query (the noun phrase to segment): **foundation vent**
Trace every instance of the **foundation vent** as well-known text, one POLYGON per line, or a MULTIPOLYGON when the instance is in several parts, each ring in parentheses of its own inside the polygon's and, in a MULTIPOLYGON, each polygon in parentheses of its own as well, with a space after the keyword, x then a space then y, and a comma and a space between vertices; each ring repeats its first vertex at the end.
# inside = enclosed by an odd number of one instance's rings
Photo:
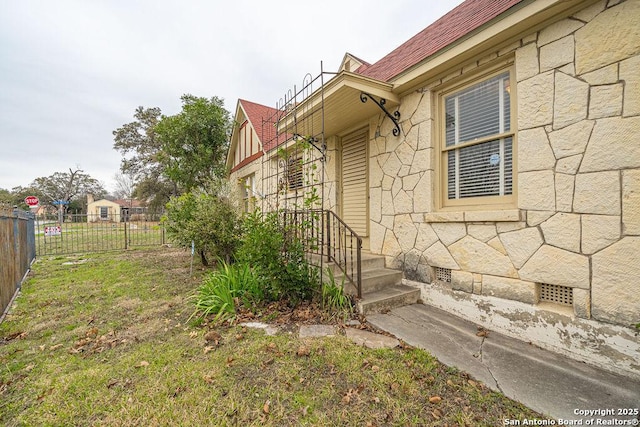
POLYGON ((449 283, 451 282, 451 269, 439 267, 435 267, 435 276, 436 280, 449 283))
POLYGON ((540 302, 550 302, 563 305, 572 306, 573 304, 573 295, 572 288, 563 286, 547 284, 542 283, 544 284, 540 284, 540 302))

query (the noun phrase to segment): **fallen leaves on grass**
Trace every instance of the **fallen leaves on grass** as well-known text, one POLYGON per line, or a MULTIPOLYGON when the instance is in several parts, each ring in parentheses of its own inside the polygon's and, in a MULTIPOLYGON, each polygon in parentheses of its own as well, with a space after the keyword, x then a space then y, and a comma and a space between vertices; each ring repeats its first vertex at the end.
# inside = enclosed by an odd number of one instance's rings
POLYGON ((301 345, 298 349, 296 353, 299 357, 305 356, 309 356, 311 352, 310 348, 304 345, 301 345))
POLYGON ((442 400, 443 399, 439 396, 433 396, 429 398, 429 402, 433 404, 437 404, 441 402, 442 400))
POLYGON ((218 332, 211 330, 204 335, 204 338, 207 343, 216 345, 216 346, 220 345, 221 340, 221 336, 218 332))
POLYGON ((74 343, 73 347, 68 352, 72 354, 83 353, 88 354, 99 353, 112 348, 127 341, 116 338, 115 330, 104 335, 98 336, 99 333, 98 328, 94 327, 85 331, 84 336, 74 343))

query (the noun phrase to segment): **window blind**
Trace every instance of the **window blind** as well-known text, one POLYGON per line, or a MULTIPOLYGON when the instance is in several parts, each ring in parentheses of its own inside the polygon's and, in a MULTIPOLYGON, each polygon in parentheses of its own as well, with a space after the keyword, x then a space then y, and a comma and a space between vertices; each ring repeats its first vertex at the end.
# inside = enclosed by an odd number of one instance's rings
MULTIPOLYGON (((509 73, 507 72, 486 80, 449 96, 445 98, 445 146, 450 147, 471 143, 475 140, 505 133, 510 131, 510 92, 509 73)), ((512 161, 513 141, 512 136, 479 143, 447 151, 447 187, 448 199, 458 199, 485 196, 495 196, 512 194, 512 161)))

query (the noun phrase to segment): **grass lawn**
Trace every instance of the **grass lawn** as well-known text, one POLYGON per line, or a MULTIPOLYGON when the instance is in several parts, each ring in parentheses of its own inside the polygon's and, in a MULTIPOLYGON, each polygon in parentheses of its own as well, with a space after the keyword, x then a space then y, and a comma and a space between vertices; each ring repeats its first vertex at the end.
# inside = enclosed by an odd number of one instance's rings
POLYGON ((38 258, 17 302, 0 327, 0 425, 113 425, 117 426, 284 425, 352 425, 357 426, 414 425, 504 425, 503 420, 541 417, 531 410, 488 389, 457 370, 443 365, 427 353, 416 349, 370 350, 356 345, 341 335, 327 338, 299 339, 294 324, 272 337, 259 330, 187 321, 194 310, 187 296, 192 295, 205 272, 198 270, 189 278, 189 254, 174 249, 160 248, 149 251, 133 251, 38 258))

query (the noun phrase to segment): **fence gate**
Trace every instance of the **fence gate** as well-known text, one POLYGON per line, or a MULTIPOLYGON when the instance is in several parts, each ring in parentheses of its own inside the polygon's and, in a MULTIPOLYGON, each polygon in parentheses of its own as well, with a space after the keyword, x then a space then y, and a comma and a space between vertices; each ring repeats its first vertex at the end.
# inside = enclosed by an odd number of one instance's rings
POLYGON ((136 219, 118 215, 114 220, 102 215, 78 214, 64 215, 62 223, 57 215, 42 215, 36 217, 35 226, 36 252, 38 256, 87 252, 99 252, 126 249, 139 246, 159 246, 165 243, 165 236, 164 229, 157 217, 150 219, 146 218, 136 219))

